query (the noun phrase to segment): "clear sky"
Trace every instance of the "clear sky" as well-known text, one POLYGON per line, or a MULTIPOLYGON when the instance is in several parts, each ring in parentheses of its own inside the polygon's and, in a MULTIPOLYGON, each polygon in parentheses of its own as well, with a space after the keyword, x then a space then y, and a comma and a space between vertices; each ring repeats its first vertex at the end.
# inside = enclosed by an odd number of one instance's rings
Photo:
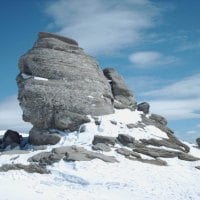
POLYGON ((19 72, 17 65, 20 56, 33 46, 33 42, 36 40, 38 31, 44 31, 55 32, 76 39, 86 52, 96 57, 102 68, 109 66, 115 67, 124 77, 128 85, 133 91, 138 102, 147 101, 151 103, 151 112, 157 113, 164 116, 168 119, 170 127, 175 130, 177 136, 189 141, 194 141, 195 137, 200 137, 200 65, 200 25, 199 21, 200 17, 200 0, 194 0, 103 0, 0 0, 0 25, 1 29, 0 46, 0 63, 1 67, 0 80, 0 129, 4 129, 13 128, 19 130, 28 130, 29 126, 21 122, 21 112, 16 99, 17 95, 17 88, 15 78, 19 72))

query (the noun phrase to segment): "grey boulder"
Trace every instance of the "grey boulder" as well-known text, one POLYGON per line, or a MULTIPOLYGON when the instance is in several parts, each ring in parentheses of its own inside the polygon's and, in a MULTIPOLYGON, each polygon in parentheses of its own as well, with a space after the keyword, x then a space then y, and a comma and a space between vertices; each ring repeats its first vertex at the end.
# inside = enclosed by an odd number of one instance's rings
POLYGON ((131 157, 132 156, 137 158, 141 158, 140 154, 132 151, 125 148, 120 148, 116 149, 116 151, 117 153, 125 156, 126 157, 131 157))
POLYGON ((116 138, 115 137, 105 136, 99 135, 95 135, 93 140, 92 143, 94 145, 98 144, 99 143, 104 143, 105 144, 114 146, 116 142, 116 138))
POLYGON ((19 163, 17 164, 5 164, 0 167, 0 172, 6 172, 12 170, 23 170, 29 173, 34 173, 45 174, 49 174, 50 172, 51 171, 47 170, 45 166, 43 166, 35 164, 25 165, 19 163))
POLYGON ((2 140, 2 144, 1 144, 3 149, 10 148, 8 149, 13 149, 20 146, 21 141, 22 137, 18 132, 11 130, 7 130, 4 134, 2 140))
POLYGON ((142 163, 155 165, 160 166, 167 166, 167 162, 163 160, 158 158, 154 159, 149 159, 139 158, 129 157, 125 157, 133 161, 138 161, 142 163))
POLYGON ((97 151, 100 150, 98 151, 103 151, 107 152, 111 151, 111 148, 106 144, 102 143, 98 143, 92 146, 93 151, 94 150, 97 151))
POLYGON ((144 114, 148 114, 149 112, 150 107, 149 103, 145 102, 143 102, 137 105, 137 109, 138 111, 142 111, 144 114))
POLYGON ((173 158, 178 156, 178 152, 177 151, 173 151, 169 150, 161 149, 149 147, 145 147, 141 148, 135 148, 132 150, 138 153, 144 154, 152 157, 155 158, 161 157, 166 158, 173 158))
POLYGON ((166 126, 167 125, 167 121, 163 116, 156 114, 151 114, 151 116, 149 118, 156 123, 158 123, 163 126, 166 126))
POLYGON ((118 162, 115 158, 114 156, 107 156, 103 154, 90 151, 87 150, 81 147, 72 146, 71 149, 68 150, 65 154, 64 160, 67 161, 90 161, 94 159, 99 159, 105 162, 114 163, 114 162, 118 162))
POLYGON ((144 115, 140 116, 142 117, 142 122, 145 126, 152 125, 158 128, 162 131, 166 133, 169 139, 168 138, 168 142, 177 146, 178 145, 184 152, 188 153, 190 150, 189 146, 188 146, 184 143, 179 140, 174 134, 174 133, 171 129, 166 126, 167 124, 167 120, 163 117, 159 115, 153 114, 148 118, 144 115))
POLYGON ((181 160, 190 161, 196 161, 200 160, 200 158, 194 156, 186 153, 181 152, 178 154, 178 158, 181 160))
POLYGON ((169 139, 162 139, 160 140, 152 138, 153 139, 147 139, 149 140, 145 139, 140 139, 140 143, 141 142, 146 145, 150 145, 159 147, 163 146, 168 148, 175 149, 182 151, 184 151, 181 145, 180 147, 178 144, 174 143, 169 139))
POLYGON ((200 170, 200 166, 195 166, 196 169, 200 170))
POLYGON ((54 145, 58 143, 60 141, 61 137, 58 133, 54 132, 51 132, 47 130, 44 130, 36 128, 32 128, 30 131, 29 136, 29 143, 33 145, 54 145))
POLYGON ((128 89, 123 79, 117 72, 114 68, 105 68, 103 71, 103 72, 105 76, 108 80, 111 86, 113 97, 114 95, 114 107, 118 109, 121 109, 128 108, 132 110, 135 110, 136 106, 136 102, 131 91, 128 89))
POLYGON ((198 138, 197 137, 196 142, 199 148, 200 146, 200 138, 198 138))
POLYGON ((42 152, 35 155, 28 159, 30 160, 27 161, 32 162, 37 162, 43 165, 50 165, 61 160, 62 159, 69 162, 70 161, 90 161, 94 159, 99 159, 105 162, 114 163, 114 162, 118 162, 115 158, 114 156, 107 156, 103 154, 94 152, 93 151, 89 151, 82 147, 74 146, 75 145, 71 146, 66 146, 55 148, 50 152, 42 152))

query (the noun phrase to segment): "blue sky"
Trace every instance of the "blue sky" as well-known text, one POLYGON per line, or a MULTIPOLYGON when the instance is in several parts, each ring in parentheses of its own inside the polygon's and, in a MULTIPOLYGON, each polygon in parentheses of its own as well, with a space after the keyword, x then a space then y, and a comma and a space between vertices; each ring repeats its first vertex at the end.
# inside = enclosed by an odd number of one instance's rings
POLYGON ((33 46, 33 42, 36 40, 38 31, 44 31, 55 32, 76 39, 86 52, 96 57, 102 67, 112 66, 116 68, 124 77, 128 85, 133 91, 138 102, 147 101, 151 103, 151 112, 157 113, 164 116, 168 119, 170 127, 175 130, 176 135, 186 140, 191 141, 200 136, 200 41, 199 37, 200 31, 200 23, 199 25, 200 14, 199 10, 200 6, 200 0, 167 0, 94 0, 35 0, 31 1, 23 0, 13 1, 5 0, 1 0, 0 15, 1 36, 0 41, 1 46, 0 50, 1 56, 0 91, 0 129, 6 129, 11 128, 19 130, 28 130, 31 126, 21 122, 21 111, 16 100, 17 90, 15 78, 18 73, 17 63, 20 56, 33 46))

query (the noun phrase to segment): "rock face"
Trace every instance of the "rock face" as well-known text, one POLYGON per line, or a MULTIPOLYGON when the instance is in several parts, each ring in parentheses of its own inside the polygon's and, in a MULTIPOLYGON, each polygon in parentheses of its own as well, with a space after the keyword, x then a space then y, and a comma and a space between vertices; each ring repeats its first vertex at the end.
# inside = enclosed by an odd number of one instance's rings
POLYGON ((71 161, 90 161, 94 159, 99 159, 104 161, 105 162, 113 163, 117 161, 114 156, 107 156, 103 154, 98 153, 86 150, 85 148, 76 146, 63 146, 54 149, 50 152, 42 152, 35 155, 27 160, 30 162, 38 162, 43 165, 49 165, 59 161, 62 159, 68 162, 71 161))
POLYGON ((167 121, 164 117, 157 114, 151 114, 151 116, 149 118, 156 123, 157 123, 163 126, 166 126, 168 122, 167 121))
POLYGON ((134 110, 135 110, 136 106, 136 101, 135 101, 132 93, 127 87, 122 77, 118 74, 116 70, 112 68, 107 68, 103 70, 103 72, 105 76, 109 81, 111 86, 113 97, 114 95, 114 107, 118 109, 122 109, 127 108, 134 110))
POLYGON ((35 173, 44 174, 48 174, 51 172, 49 171, 43 166, 38 165, 34 164, 27 165, 19 164, 5 164, 0 167, 0 172, 6 172, 12 170, 23 170, 29 173, 35 173))
POLYGON ((116 138, 114 137, 107 136, 95 135, 93 140, 92 143, 94 145, 95 145, 99 143, 104 143, 105 144, 114 146, 116 142, 116 138))
POLYGON ((57 144, 60 140, 61 138, 59 134, 55 132, 51 132, 47 130, 43 130, 35 128, 33 128, 30 130, 29 137, 29 143, 35 145, 53 145, 57 144))
POLYGON ((7 130, 4 135, 2 139, 2 148, 4 149, 8 147, 9 145, 10 147, 10 149, 16 148, 15 147, 20 145, 22 136, 17 132, 12 130, 7 130))
POLYGON ((200 138, 198 138, 197 137, 196 142, 199 148, 200 146, 200 138))
MULTIPOLYGON (((17 78, 17 80, 19 91, 18 97, 23 113, 23 117, 24 121, 33 123, 34 128, 43 129, 48 129, 52 128, 62 130, 76 130, 81 124, 90 121, 86 115, 100 116, 101 115, 110 114, 114 112, 113 105, 113 97, 110 86, 94 58, 85 54, 76 41, 72 39, 49 33, 41 32, 32 49, 20 58, 19 65, 20 73, 17 78)), ((125 103, 131 106, 131 94, 121 89, 120 92, 115 89, 115 94, 120 96, 124 91, 129 97, 125 103)))
POLYGON ((149 103, 145 102, 143 102, 137 105, 137 110, 139 111, 143 111, 144 114, 148 114, 149 112, 150 107, 149 103))

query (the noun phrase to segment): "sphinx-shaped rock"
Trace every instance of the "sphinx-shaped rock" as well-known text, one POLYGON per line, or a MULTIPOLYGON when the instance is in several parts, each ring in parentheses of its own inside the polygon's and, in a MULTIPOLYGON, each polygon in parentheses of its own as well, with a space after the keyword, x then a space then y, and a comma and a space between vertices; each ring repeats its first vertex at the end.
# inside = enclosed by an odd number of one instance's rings
POLYGON ((109 81, 111 86, 113 97, 114 95, 114 107, 118 109, 121 109, 128 108, 132 110, 135 110, 137 104, 134 98, 132 93, 127 87, 123 79, 118 73, 115 69, 111 68, 105 68, 103 71, 103 72, 105 76, 109 81))
POLYGON ((48 129, 52 128, 62 130, 76 130, 80 124, 90 121, 87 116, 88 115, 96 116, 114 113, 112 102, 113 102, 113 97, 110 86, 94 58, 84 53, 83 49, 80 48, 75 40, 50 33, 41 32, 32 49, 20 58, 19 65, 20 73, 17 78, 17 80, 19 91, 18 97, 23 113, 23 117, 24 121, 31 122, 36 129, 48 129))

